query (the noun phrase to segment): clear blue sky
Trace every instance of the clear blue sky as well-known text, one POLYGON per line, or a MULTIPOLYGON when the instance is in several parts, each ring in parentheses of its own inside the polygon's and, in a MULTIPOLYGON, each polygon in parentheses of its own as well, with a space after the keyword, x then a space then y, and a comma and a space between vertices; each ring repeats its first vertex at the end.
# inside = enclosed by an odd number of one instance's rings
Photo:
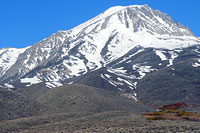
POLYGON ((181 23, 190 28, 193 33, 197 36, 200 36, 200 0, 0 0, 0 48, 5 47, 14 47, 21 48, 27 46, 32 45, 37 42, 60 30, 67 30, 72 28, 94 17, 102 12, 108 8, 112 6, 122 5, 122 6, 138 4, 147 4, 154 9, 158 9, 166 13, 170 16, 177 22, 177 21, 181 23))

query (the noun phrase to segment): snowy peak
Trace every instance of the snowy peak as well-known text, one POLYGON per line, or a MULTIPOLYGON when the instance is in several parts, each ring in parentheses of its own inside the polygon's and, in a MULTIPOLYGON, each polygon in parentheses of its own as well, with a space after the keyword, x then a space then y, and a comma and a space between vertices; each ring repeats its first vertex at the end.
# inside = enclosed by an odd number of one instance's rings
POLYGON ((170 49, 186 47, 199 43, 199 39, 194 36, 190 30, 179 23, 175 23, 167 14, 163 13, 158 10, 153 10, 147 5, 134 5, 132 6, 120 6, 112 7, 96 17, 72 29, 71 33, 74 39, 80 38, 84 38, 84 36, 90 36, 96 35, 103 31, 107 32, 107 36, 117 35, 123 37, 129 38, 131 41, 136 43, 141 46, 145 47, 149 47, 164 48, 170 49))
MULTIPOLYGON (((98 22, 99 21, 104 21, 115 15, 119 16, 118 17, 118 20, 123 21, 127 21, 127 19, 132 19, 130 20, 134 22, 134 25, 143 24, 141 23, 145 21, 146 23, 153 22, 151 25, 151 26, 158 25, 173 26, 170 28, 174 28, 174 29, 178 27, 179 28, 185 29, 185 31, 183 30, 180 31, 180 30, 177 32, 188 32, 188 35, 193 35, 187 28, 182 25, 178 23, 175 23, 167 14, 163 13, 158 10, 153 10, 147 5, 133 5, 131 6, 118 6, 112 7, 102 13, 96 17, 74 28, 75 30, 79 29, 81 30, 98 22), (140 22, 141 20, 142 22, 140 22)), ((134 32, 139 30, 135 28, 134 32)), ((149 27, 143 27, 146 28, 151 28, 149 27)), ((126 24, 127 26, 127 23, 126 24)), ((158 30, 157 31, 158 33, 158 30)))
POLYGON ((127 8, 145 8, 149 6, 147 5, 133 5, 131 6, 115 6, 108 9, 98 16, 97 15, 96 21, 103 19, 104 19, 119 12, 123 10, 127 10, 127 8))
POLYGON ((148 7, 148 5, 134 5, 130 6, 115 6, 108 9, 99 15, 91 19, 80 25, 74 28, 77 29, 82 29, 101 20, 111 16, 123 10, 126 10, 128 8, 135 8, 148 7))
POLYGON ((17 61, 19 54, 23 53, 26 49, 26 48, 19 49, 13 48, 2 48, 4 49, 0 49, 0 75, 6 74, 4 73, 17 61))

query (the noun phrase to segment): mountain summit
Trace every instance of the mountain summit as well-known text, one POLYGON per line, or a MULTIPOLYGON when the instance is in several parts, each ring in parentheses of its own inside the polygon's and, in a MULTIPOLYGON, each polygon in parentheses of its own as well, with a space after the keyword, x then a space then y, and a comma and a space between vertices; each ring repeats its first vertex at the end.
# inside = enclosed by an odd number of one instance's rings
POLYGON ((193 34, 190 30, 179 23, 175 23, 167 14, 163 13, 158 10, 153 10, 147 5, 135 5, 131 6, 123 6, 125 7, 120 6, 112 7, 96 17, 82 24, 71 30, 74 35, 77 35, 77 33, 84 33, 88 34, 101 32, 105 30, 107 31, 107 36, 117 33, 132 39, 130 41, 136 43, 136 45, 140 45, 144 47, 152 47, 172 49, 182 47, 186 47, 198 43, 199 41, 193 34))
MULTIPOLYGON (((70 30, 64 31, 59 31, 49 37, 42 40, 34 45, 21 50, 15 49, 8 49, 6 53, 16 53, 17 57, 7 56, 5 61, 4 55, 6 54, 4 50, 0 50, 0 62, 4 62, 4 64, 0 66, 0 85, 12 88, 18 88, 19 84, 25 87, 40 83, 49 88, 60 86, 64 84, 70 84, 76 82, 100 88, 123 91, 128 93, 132 97, 137 100, 137 83, 146 76, 146 74, 154 72, 167 67, 173 66, 175 62, 183 60, 181 59, 177 60, 184 52, 188 52, 187 48, 194 47, 188 51, 193 51, 193 56, 186 56, 189 57, 198 57, 199 47, 200 39, 195 37, 191 31, 180 23, 176 23, 168 15, 157 10, 153 10, 147 5, 134 5, 132 6, 118 6, 110 8, 96 17, 70 30), (87 81, 83 79, 88 79, 87 81)), ((198 60, 195 60, 198 65, 198 60)))

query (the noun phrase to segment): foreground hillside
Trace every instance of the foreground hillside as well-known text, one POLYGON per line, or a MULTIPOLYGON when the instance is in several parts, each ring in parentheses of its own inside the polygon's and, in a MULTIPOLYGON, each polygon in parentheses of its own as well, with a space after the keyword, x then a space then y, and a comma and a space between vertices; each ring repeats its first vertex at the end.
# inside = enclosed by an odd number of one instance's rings
POLYGON ((83 133, 88 132, 110 132, 110 133, 114 132, 118 133, 127 132, 149 132, 153 133, 162 132, 186 132, 190 133, 195 132, 200 132, 200 126, 199 122, 185 121, 168 121, 170 120, 165 121, 161 120, 157 121, 150 121, 143 118, 139 115, 134 114, 129 112, 119 112, 114 111, 110 112, 97 113, 92 115, 86 116, 82 116, 79 114, 67 114, 67 113, 52 115, 45 115, 37 117, 21 118, 21 119, 6 121, 0 123, 0 132, 32 132, 55 133, 53 132, 63 133, 74 132, 78 133, 83 132, 83 133))
POLYGON ((126 97, 122 97, 119 93, 87 86, 78 84, 73 84, 56 88, 48 89, 38 89, 38 87, 42 87, 42 85, 36 86, 34 93, 31 91, 35 88, 24 89, 18 90, 18 92, 11 91, 3 89, 2 90, 1 94, 6 93, 12 93, 13 101, 6 94, 2 95, 1 100, 1 105, 5 105, 3 106, 4 110, 1 110, 1 114, 5 114, 10 111, 10 112, 14 112, 22 115, 18 116, 16 113, 14 117, 4 117, 8 115, 0 115, 1 119, 0 124, 0 133, 15 132, 47 132, 45 133, 54 132, 122 132, 167 132, 171 131, 178 132, 188 131, 186 132, 200 131, 200 127, 199 122, 195 121, 185 121, 187 120, 179 121, 166 121, 162 120, 154 121, 144 119, 141 115, 143 113, 154 111, 156 110, 151 107, 129 99, 126 97), (6 107, 16 107, 12 105, 9 105, 14 101, 17 101, 17 107, 13 109, 13 108, 4 108, 6 107), (34 106, 35 112, 29 112, 32 107, 33 103, 37 104, 34 106), (24 115, 22 114, 27 114, 29 115, 24 115), (30 107, 27 109, 25 108, 30 107))
POLYGON ((72 85, 68 85, 52 89, 46 93, 42 95, 37 98, 37 102, 39 102, 41 106, 45 107, 45 110, 42 112, 49 113, 56 113, 73 112, 94 113, 110 111, 126 111, 133 112, 137 113, 142 112, 149 110, 149 107, 139 104, 135 101, 126 99, 126 98, 120 96, 120 94, 113 92, 83 85, 78 84, 74 84, 72 85))
POLYGON ((35 86, 36 88, 22 89, 17 91, 13 91, 2 88, 0 90, 0 97, 1 95, 0 104, 1 108, 0 113, 0 120, 7 120, 31 116, 35 116, 51 114, 62 113, 74 113, 86 115, 89 115, 102 112, 113 111, 124 111, 136 113, 145 112, 149 110, 153 110, 152 108, 138 103, 136 101, 130 100, 125 97, 123 97, 118 93, 87 86, 78 84, 74 84, 72 85, 68 85, 60 87, 49 89, 45 89, 37 88, 40 86, 35 86), (30 90, 36 90, 33 92, 30 90))
POLYGON ((1 120, 12 119, 16 119, 18 118, 31 116, 39 114, 38 113, 38 111, 40 107, 38 103, 35 101, 30 100, 29 98, 24 95, 23 94, 14 92, 15 91, 8 90, 4 88, 0 88, 0 122, 1 120))

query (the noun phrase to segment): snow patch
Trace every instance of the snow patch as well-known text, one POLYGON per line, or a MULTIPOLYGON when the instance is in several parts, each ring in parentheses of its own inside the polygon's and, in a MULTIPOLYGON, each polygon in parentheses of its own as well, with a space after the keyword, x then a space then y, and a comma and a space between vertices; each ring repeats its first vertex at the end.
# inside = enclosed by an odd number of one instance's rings
POLYGON ((200 59, 196 60, 199 61, 194 63, 191 65, 194 67, 200 67, 200 59))
POLYGON ((7 89, 12 92, 13 92, 13 90, 9 88, 7 89))
POLYGON ((75 82, 70 82, 68 83, 69 85, 74 83, 75 82))
POLYGON ((57 86, 55 85, 50 82, 47 82, 45 83, 48 88, 55 88, 57 86))
POLYGON ((138 101, 137 97, 137 93, 133 93, 133 96, 132 97, 136 100, 134 101, 138 101))
POLYGON ((166 66, 172 66, 173 64, 174 59, 178 56, 177 54, 172 51, 170 51, 169 54, 171 54, 171 58, 169 60, 169 64, 166 66))
POLYGON ((160 57, 161 61, 167 60, 166 56, 161 52, 162 51, 157 50, 154 52, 160 57))
MULTIPOLYGON (((123 58, 118 64, 119 64, 125 61, 138 54, 138 53, 142 53, 140 52, 144 51, 144 49, 141 49, 136 52, 137 53, 132 54, 127 57, 123 58)), ((127 63, 131 62, 132 61, 128 61, 127 63)))
POLYGON ((53 88, 62 86, 63 84, 59 82, 54 81, 52 82, 45 82, 46 86, 49 88, 53 88))
POLYGON ((30 83, 31 85, 41 83, 42 81, 35 76, 36 77, 30 78, 28 78, 20 79, 21 83, 30 83))
POLYGON ((55 87, 59 87, 63 85, 62 83, 54 81, 55 82, 51 82, 55 85, 57 86, 55 87))
POLYGON ((133 70, 135 70, 139 72, 140 77, 137 79, 141 79, 147 74, 145 73, 149 73, 153 71, 156 71, 156 69, 153 69, 152 66, 143 66, 140 64, 136 64, 132 66, 133 70))
POLYGON ((70 59, 68 60, 64 60, 63 64, 67 69, 68 67, 69 73, 69 75, 76 76, 80 76, 81 74, 79 73, 83 72, 86 73, 87 71, 87 69, 85 65, 84 61, 76 57, 70 56, 70 59))
POLYGON ((123 70, 122 68, 118 68, 114 69, 111 69, 113 70, 109 69, 108 72, 114 73, 117 73, 126 74, 127 70, 123 70))
POLYGON ((124 84, 117 82, 111 79, 109 75, 109 77, 107 77, 103 74, 101 74, 101 78, 102 78, 107 81, 112 85, 116 87, 119 85, 124 85, 124 84))
POLYGON ((107 74, 104 74, 107 78, 111 78, 111 76, 107 74))
POLYGON ((119 77, 118 76, 117 80, 125 82, 126 84, 132 87, 133 86, 134 86, 132 83, 119 77))
POLYGON ((128 70, 123 70, 119 69, 115 68, 117 69, 111 68, 110 67, 107 71, 110 73, 112 73, 120 77, 123 77, 129 79, 137 79, 136 76, 127 74, 126 71, 128 70))
POLYGON ((16 88, 12 85, 7 83, 3 85, 6 87, 9 88, 16 88))

